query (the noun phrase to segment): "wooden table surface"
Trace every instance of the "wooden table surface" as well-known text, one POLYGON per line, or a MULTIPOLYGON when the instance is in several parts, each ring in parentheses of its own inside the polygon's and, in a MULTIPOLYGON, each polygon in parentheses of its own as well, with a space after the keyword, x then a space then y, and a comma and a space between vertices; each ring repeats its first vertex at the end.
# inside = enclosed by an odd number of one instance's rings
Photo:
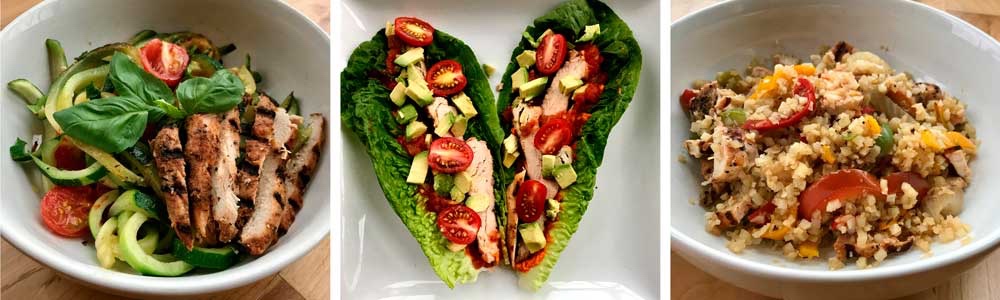
MULTIPOLYGON (((330 257, 330 241, 329 236, 309 253, 277 274, 247 286, 216 294, 203 296, 197 299, 330 299, 330 279, 329 275, 330 257)), ((0 291, 0 298, 13 299, 124 299, 119 297, 86 287, 62 277, 51 269, 37 263, 4 240, 0 249, 2 291, 0 291)), ((291 5, 302 12, 329 33, 330 20, 330 0, 287 0, 291 5)), ((39 0, 2 0, 0 7, 3 27, 23 12, 41 1, 39 0)))
MULTIPOLYGON (((967 272, 952 279, 948 282, 902 299, 911 300, 935 300, 966 299, 970 300, 989 299, 1000 299, 1000 286, 997 287, 995 278, 1000 278, 1000 251, 995 251, 984 262, 967 272)), ((702 271, 676 254, 671 252, 671 299, 744 299, 748 300, 769 298, 726 283, 702 271)), ((926 0, 920 1, 937 8, 946 10, 980 28, 1000 40, 1000 0, 926 0)), ((719 2, 718 0, 672 0, 672 13, 671 20, 675 20, 698 9, 719 2)))

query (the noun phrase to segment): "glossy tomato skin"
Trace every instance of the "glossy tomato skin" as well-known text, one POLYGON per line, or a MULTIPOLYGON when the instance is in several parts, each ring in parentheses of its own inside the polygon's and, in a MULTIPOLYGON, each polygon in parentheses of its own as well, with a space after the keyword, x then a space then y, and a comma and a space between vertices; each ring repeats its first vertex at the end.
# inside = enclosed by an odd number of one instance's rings
POLYGON ((887 190, 888 194, 902 195, 902 183, 905 182, 907 183, 918 192, 917 200, 921 200, 926 196, 930 189, 930 185, 928 181, 918 174, 911 172, 895 172, 886 177, 887 183, 887 190))
POLYGON ((536 148, 544 154, 553 154, 559 151, 559 149, 568 144, 572 141, 573 132, 572 131, 572 124, 567 120, 560 118, 549 118, 542 126, 536 134, 533 141, 536 148))
POLYGON ((446 208, 438 214, 437 221, 438 226, 444 236, 453 243, 464 245, 472 243, 476 238, 476 234, 481 224, 481 219, 477 213, 470 208, 464 205, 453 205, 446 208))
POLYGON ((690 89, 685 89, 682 93, 679 99, 680 104, 684 111, 689 111, 691 106, 692 101, 697 95, 697 94, 694 90, 690 89))
POLYGON ((541 217, 545 210, 545 206, 547 190, 546 186, 542 183, 536 180, 526 180, 518 187, 516 202, 516 211, 520 223, 529 223, 537 221, 541 217))
POLYGON ((45 194, 40 205, 40 213, 43 222, 49 230, 58 235, 65 237, 79 237, 88 233, 88 215, 90 208, 96 199, 109 189, 99 186, 87 186, 75 187, 55 186, 45 194))
POLYGON ((815 212, 824 212, 829 201, 841 199, 846 200, 857 198, 863 195, 873 195, 880 199, 884 199, 878 179, 866 171, 857 169, 847 169, 834 172, 826 175, 810 185, 799 195, 799 217, 810 220, 815 212))
POLYGON ((416 47, 421 47, 429 45, 433 42, 434 28, 427 22, 414 17, 397 17, 394 22, 394 34, 405 44, 416 47))
POLYGON ((453 95, 462 91, 467 86, 467 79, 463 72, 461 64, 454 60, 442 60, 432 66, 427 73, 427 82, 434 95, 443 97, 453 95))
POLYGON ((473 156, 473 150, 463 140, 452 137, 442 137, 432 142, 429 152, 428 159, 429 166, 434 170, 441 173, 455 173, 463 171, 468 168, 471 163, 473 156))
POLYGON ((183 76, 189 62, 189 57, 187 51, 182 47, 178 45, 162 41, 159 39, 153 39, 140 49, 140 53, 142 65, 145 70, 159 79, 165 82, 168 86, 172 88, 177 86, 183 76))
POLYGON ((544 75, 551 75, 556 73, 561 67, 566 59, 567 51, 567 45, 565 37, 563 35, 556 33, 546 35, 539 43, 539 47, 536 51, 536 66, 538 71, 544 75))

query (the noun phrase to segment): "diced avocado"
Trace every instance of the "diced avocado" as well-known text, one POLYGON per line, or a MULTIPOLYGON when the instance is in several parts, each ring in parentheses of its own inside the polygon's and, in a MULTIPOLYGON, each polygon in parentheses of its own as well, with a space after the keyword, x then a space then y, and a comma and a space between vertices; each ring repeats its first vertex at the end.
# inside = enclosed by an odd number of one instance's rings
POLYGON ((508 135, 508 137, 504 139, 503 143, 505 152, 506 154, 516 153, 518 149, 518 145, 516 136, 512 133, 512 134, 508 135))
POLYGON ((423 73, 421 73, 420 69, 415 66, 407 67, 406 72, 407 86, 419 84, 425 87, 428 85, 424 77, 423 73))
POLYGON ((405 103, 406 99, 406 86, 402 83, 397 83, 393 89, 390 94, 390 98, 393 103, 397 106, 401 106, 405 103))
POLYGON ((432 142, 432 135, 430 134, 426 134, 425 137, 425 143, 426 145, 430 145, 432 142))
POLYGON ((405 130, 406 136, 407 141, 413 140, 425 134, 428 128, 423 122, 417 121, 413 121, 407 125, 405 130))
POLYGON ((563 165, 558 165, 552 170, 552 174, 561 188, 566 188, 576 182, 577 178, 577 175, 575 171, 572 167, 572 165, 567 164, 563 165))
POLYGON ((595 37, 601 33, 600 30, 600 26, 599 24, 595 24, 593 25, 589 25, 585 26, 584 33, 576 42, 585 42, 592 41, 595 37))
POLYGON ((468 207, 477 212, 484 212, 489 207, 490 201, 487 195, 481 194, 477 194, 473 195, 470 195, 465 203, 468 207))
POLYGON ((422 107, 428 105, 433 102, 433 95, 431 91, 427 88, 426 84, 418 84, 407 85, 405 94, 415 101, 418 105, 422 107))
POLYGON ((527 99, 534 97, 541 94, 544 90, 548 81, 548 77, 541 77, 527 82, 520 86, 520 95, 527 99))
POLYGON ((454 202, 461 202, 465 200, 466 193, 465 192, 461 192, 457 187, 453 187, 450 191, 450 199, 454 202))
POLYGON ((435 127, 434 132, 436 134, 439 136, 445 136, 450 132, 451 128, 454 123, 455 119, 455 115, 453 112, 449 112, 439 120, 435 127))
POLYGON ((583 85, 575 89, 572 96, 569 98, 573 99, 576 99, 577 95, 582 94, 587 90, 589 84, 583 84, 583 85))
POLYGON ((565 94, 569 94, 583 85, 583 81, 578 78, 567 76, 559 80, 559 86, 561 93, 565 94))
POLYGON ((535 50, 525 50, 515 58, 516 59, 520 67, 525 68, 529 68, 535 64, 536 54, 535 50))
POLYGON ((538 43, 527 31, 523 31, 525 32, 522 32, 522 35, 525 39, 532 47, 532 48, 536 48, 538 47, 538 43))
POLYGON ((550 219, 555 219, 560 211, 561 211, 561 206, 560 202, 559 202, 554 199, 548 199, 546 203, 547 203, 546 216, 550 219))
POLYGON ((405 67, 411 66, 413 64, 424 59, 424 49, 420 47, 415 47, 398 56, 394 61, 395 64, 405 67))
POLYGON ((411 105, 407 104, 407 105, 398 110, 395 114, 396 120, 398 124, 407 124, 411 122, 416 119, 418 115, 416 109, 411 105))
POLYGON ((483 69, 487 76, 487 77, 491 77, 492 75, 496 70, 496 69, 493 65, 489 64, 482 64, 483 69))
POLYGON ((520 154, 519 152, 515 152, 513 153, 505 153, 503 163, 504 167, 509 168, 510 168, 519 156, 520 154))
POLYGON ((557 164, 560 165, 567 165, 572 164, 573 151, 571 147, 567 145, 562 146, 557 154, 558 160, 557 164))
POLYGON ((423 184, 426 178, 428 171, 428 151, 424 151, 417 154, 414 158, 412 162, 410 170, 406 182, 412 184, 423 184))
POLYGON ((386 22, 385 31, 384 31, 386 36, 389 37, 393 36, 395 34, 394 31, 394 22, 391 20, 386 22))
POLYGON ((462 113, 464 115, 469 118, 471 118, 479 114, 474 106, 470 97, 467 96, 464 92, 460 92, 460 93, 452 97, 452 101, 462 113))
POLYGON ((468 118, 463 115, 455 116, 454 121, 450 130, 453 135, 458 138, 463 138, 468 126, 468 118))
POLYGON ((542 249, 546 246, 546 240, 541 225, 537 222, 536 222, 519 225, 519 232, 528 250, 532 253, 536 252, 542 249))
POLYGON ((471 185, 471 178, 466 172, 461 172, 454 175, 454 188, 460 192, 465 193, 469 192, 471 185))
POLYGON ((447 248, 448 250, 452 252, 456 252, 464 250, 467 246, 466 244, 458 244, 449 242, 447 248))
POLYGON ((450 195, 451 191, 454 186, 454 179, 452 175, 443 173, 434 175, 433 181, 434 179, 433 186, 435 191, 438 195, 445 196, 450 195))
POLYGON ((548 177, 552 176, 552 171, 555 167, 559 165, 559 159, 554 155, 542 155, 542 173, 543 177, 548 177))
POLYGON ((518 69, 515 73, 512 74, 512 90, 517 90, 528 81, 528 72, 526 68, 523 67, 518 69))

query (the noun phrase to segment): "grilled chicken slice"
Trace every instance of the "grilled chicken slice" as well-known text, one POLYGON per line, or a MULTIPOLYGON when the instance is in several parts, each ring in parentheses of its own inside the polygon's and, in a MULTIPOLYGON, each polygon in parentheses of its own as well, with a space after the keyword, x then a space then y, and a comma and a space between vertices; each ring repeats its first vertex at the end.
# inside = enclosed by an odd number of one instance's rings
POLYGON ((179 130, 176 125, 170 124, 163 127, 151 141, 151 148, 157 170, 161 180, 160 188, 164 196, 172 228, 175 230, 177 236, 189 250, 193 247, 192 231, 189 214, 186 178, 186 171, 183 148, 180 139, 179 130))
POLYGON ((578 78, 576 79, 586 78, 589 73, 589 68, 583 55, 579 51, 573 50, 569 50, 569 58, 555 75, 550 84, 542 104, 543 112, 545 116, 551 116, 566 111, 569 103, 570 95, 564 94, 560 90, 558 82, 564 78, 578 78))
POLYGON ((262 97, 257 107, 255 120, 252 131, 256 140, 267 145, 282 145, 277 149, 271 148, 266 155, 260 170, 257 191, 253 201, 254 211, 241 233, 239 242, 248 249, 251 255, 262 255, 277 238, 277 232, 285 203, 284 173, 285 159, 287 152, 283 147, 291 136, 277 136, 275 128, 291 128, 292 124, 288 115, 283 108, 277 108, 269 98, 262 97), (270 136, 260 135, 262 133, 270 133, 270 136))
POLYGON ((525 171, 515 174, 511 183, 508 187, 506 193, 507 221, 505 233, 507 249, 506 247, 505 259, 507 260, 507 264, 512 265, 515 263, 515 256, 517 249, 517 231, 518 217, 516 211, 516 199, 515 195, 518 188, 524 180, 525 175, 525 171))
POLYGON ((194 230, 195 246, 211 246, 217 242, 218 234, 212 224, 211 212, 214 201, 212 172, 219 160, 219 142, 220 122, 218 116, 211 114, 195 114, 186 119, 187 141, 184 150, 186 160, 188 164, 188 179, 189 195, 192 223, 194 230))
POLYGON ((270 151, 271 138, 276 106, 274 102, 268 97, 260 94, 259 99, 255 112, 254 122, 251 127, 244 129, 250 132, 250 136, 246 140, 245 150, 246 154, 244 160, 240 163, 237 178, 237 194, 239 198, 249 203, 253 203, 257 193, 259 178, 259 173, 265 158, 270 151))
MULTIPOLYGON (((443 122, 447 117, 448 113, 455 115, 459 114, 458 113, 455 107, 449 105, 448 100, 442 97, 435 97, 433 102, 427 106, 427 110, 429 115, 433 120, 434 129, 439 127, 439 123, 443 122)), ((443 133, 439 136, 446 137, 452 137, 453 135, 448 131, 443 133)))
POLYGON ((286 164, 285 180, 284 184, 285 186, 288 203, 283 209, 282 218, 279 230, 282 233, 287 232, 293 221, 297 213, 302 207, 304 190, 309 183, 315 171, 324 142, 325 120, 321 114, 310 114, 308 126, 311 128, 310 134, 300 149, 292 155, 286 164))
POLYGON ((477 238, 478 246, 482 254, 482 258, 487 264, 492 264, 499 260, 499 235, 497 227, 497 221, 495 213, 495 196, 493 192, 493 186, 494 182, 493 173, 493 162, 491 154, 488 147, 485 142, 472 137, 466 141, 473 152, 473 160, 470 166, 463 172, 471 178, 472 184, 469 191, 469 195, 482 195, 489 199, 487 209, 482 212, 477 212, 482 221, 477 232, 477 238))
POLYGON ((552 180, 543 178, 542 173, 542 153, 534 146, 534 138, 539 126, 540 111, 539 107, 522 104, 514 109, 515 126, 518 132, 519 142, 521 146, 521 150, 524 155, 524 166, 530 179, 537 180, 543 183, 546 187, 547 195, 547 199, 554 198, 559 189, 558 184, 552 180))
POLYGON ((236 193, 237 158, 239 157, 239 116, 238 109, 233 109, 223 115, 220 125, 219 142, 219 154, 212 172, 212 193, 213 197, 212 212, 213 219, 219 232, 218 239, 222 243, 229 243, 237 234, 236 221, 238 217, 239 199, 236 193))

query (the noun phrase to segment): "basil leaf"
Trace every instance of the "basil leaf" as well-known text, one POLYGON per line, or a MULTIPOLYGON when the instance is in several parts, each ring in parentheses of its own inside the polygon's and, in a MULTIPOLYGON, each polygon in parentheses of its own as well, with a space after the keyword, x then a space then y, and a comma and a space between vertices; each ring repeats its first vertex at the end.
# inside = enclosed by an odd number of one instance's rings
POLYGON ((174 99, 174 95, 170 88, 161 80, 144 70, 138 65, 122 53, 117 52, 112 56, 111 69, 108 77, 114 85, 116 93, 121 96, 129 96, 143 101, 148 105, 153 105, 154 101, 160 99, 166 99, 170 100, 174 99))
POLYGON ((117 153, 135 144, 143 134, 151 113, 150 110, 157 109, 146 104, 143 100, 130 96, 118 96, 101 99, 96 99, 56 112, 53 116, 63 129, 64 133, 75 139, 109 153, 117 153))
POLYGON ((239 104, 243 96, 244 88, 242 81, 235 75, 228 71, 215 72, 212 77, 208 78, 198 77, 189 79, 181 83, 177 89, 177 96, 180 101, 180 108, 188 114, 207 113, 221 113, 229 110, 239 104))
POLYGON ((182 120, 186 118, 187 114, 183 111, 169 103, 161 99, 154 102, 157 106, 159 108, 168 116, 174 119, 178 119, 182 120))

